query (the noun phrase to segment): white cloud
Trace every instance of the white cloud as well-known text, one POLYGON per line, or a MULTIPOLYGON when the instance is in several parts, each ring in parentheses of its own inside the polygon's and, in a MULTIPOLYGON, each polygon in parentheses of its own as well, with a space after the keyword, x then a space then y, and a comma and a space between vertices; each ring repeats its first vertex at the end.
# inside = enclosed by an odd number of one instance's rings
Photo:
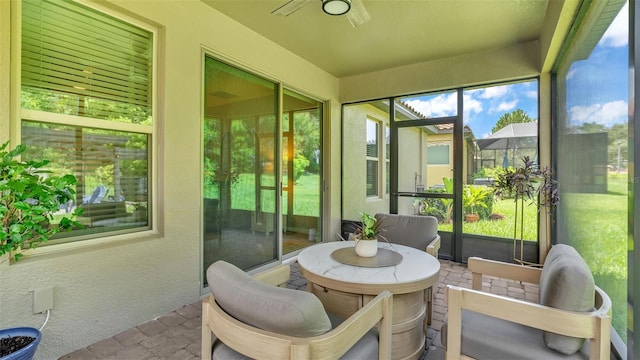
POLYGON ((527 98, 536 99, 538 98, 538 91, 534 90, 530 90, 532 91, 527 91, 526 90, 525 95, 527 98))
POLYGON ((613 124, 626 121, 628 116, 628 105, 626 101, 620 100, 601 104, 595 104, 587 106, 575 106, 569 109, 569 113, 570 123, 574 124, 591 123, 596 123, 609 126, 613 124))
POLYGON ((515 108, 518 103, 518 99, 508 102, 504 101, 500 103, 496 106, 491 109, 490 108, 490 112, 500 112, 509 111, 515 108))
POLYGON ((507 95, 510 89, 510 85, 502 85, 500 86, 496 86, 490 87, 483 89, 483 90, 479 96, 480 98, 487 99, 499 98, 504 96, 507 95))
POLYGON ((480 114, 483 110, 483 103, 478 100, 473 98, 469 92, 465 92, 463 96, 464 106, 463 113, 464 124, 468 125, 476 120, 475 114, 480 114))
POLYGON ((577 70, 578 69, 574 68, 572 69, 567 73, 566 78, 568 80, 573 78, 577 71, 577 70))
POLYGON ((463 97, 464 105, 464 109, 465 113, 479 113, 483 111, 483 107, 482 102, 479 101, 475 99, 471 96, 467 94, 464 94, 463 97))
POLYGON ((615 47, 620 47, 624 46, 628 44, 628 37, 629 17, 628 2, 620 11, 607 30, 598 44, 602 46, 615 47))
POLYGON ((426 100, 417 99, 406 101, 407 104, 415 109, 415 110, 428 117, 439 117, 456 115, 457 109, 457 93, 452 93, 450 94, 442 94, 426 100))

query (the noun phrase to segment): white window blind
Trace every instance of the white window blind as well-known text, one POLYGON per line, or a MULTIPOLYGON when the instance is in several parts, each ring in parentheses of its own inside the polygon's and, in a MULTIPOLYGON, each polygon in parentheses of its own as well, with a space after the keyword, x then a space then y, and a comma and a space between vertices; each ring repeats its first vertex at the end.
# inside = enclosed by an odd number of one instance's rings
POLYGON ((153 33, 73 2, 62 1, 24 0, 22 4, 22 108, 75 115, 102 119, 138 123, 151 118, 152 94, 152 73, 153 33))

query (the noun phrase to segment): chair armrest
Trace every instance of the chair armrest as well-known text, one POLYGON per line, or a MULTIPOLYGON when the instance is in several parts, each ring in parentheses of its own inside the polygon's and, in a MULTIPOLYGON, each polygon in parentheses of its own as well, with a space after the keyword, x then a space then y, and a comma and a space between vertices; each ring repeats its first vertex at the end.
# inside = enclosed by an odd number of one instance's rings
POLYGON ((427 246, 425 250, 427 253, 433 256, 437 259, 438 257, 438 253, 441 243, 441 239, 440 235, 436 235, 436 236, 427 246))
POLYGON ((537 284, 538 284, 543 269, 524 266, 517 264, 513 264, 476 257, 468 257, 468 268, 472 275, 472 287, 476 290, 482 290, 482 276, 485 275, 497 276, 497 277, 537 284))
POLYGON ((391 359, 392 312, 393 310, 393 295, 388 291, 383 291, 363 307, 344 321, 338 326, 327 333, 310 339, 310 346, 315 349, 313 358, 338 358, 345 353, 360 339, 371 329, 380 323, 379 332, 379 359, 391 359))
POLYGON ((212 332, 216 333, 217 338, 233 349, 251 358, 270 359, 329 359, 338 358, 348 351, 351 347, 371 329, 380 323, 379 334, 379 359, 386 360, 391 358, 392 304, 393 298, 390 292, 384 291, 338 326, 325 334, 306 338, 287 336, 252 327, 237 320, 222 310, 211 295, 203 301, 202 336, 202 359, 211 359, 212 332))
POLYGON ((253 276, 256 279, 260 281, 271 285, 283 287, 289 281, 290 275, 290 264, 284 264, 275 267, 271 269, 258 273, 253 276))
POLYGON ((447 290, 448 313, 447 358, 458 358, 461 351, 462 319, 462 310, 464 309, 543 330, 569 336, 593 339, 591 353, 607 353, 610 340, 609 329, 611 325, 611 303, 607 295, 600 289, 596 288, 596 296, 602 306, 591 312, 579 312, 567 311, 507 297, 448 285, 447 290))

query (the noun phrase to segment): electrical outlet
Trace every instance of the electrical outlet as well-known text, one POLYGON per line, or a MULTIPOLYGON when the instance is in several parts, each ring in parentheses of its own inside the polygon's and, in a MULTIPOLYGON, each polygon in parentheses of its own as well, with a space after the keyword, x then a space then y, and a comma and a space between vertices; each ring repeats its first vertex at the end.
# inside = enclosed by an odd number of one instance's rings
POLYGON ((45 311, 53 309, 53 287, 49 287, 45 288, 40 288, 32 290, 33 296, 33 313, 36 314, 45 312, 45 311))

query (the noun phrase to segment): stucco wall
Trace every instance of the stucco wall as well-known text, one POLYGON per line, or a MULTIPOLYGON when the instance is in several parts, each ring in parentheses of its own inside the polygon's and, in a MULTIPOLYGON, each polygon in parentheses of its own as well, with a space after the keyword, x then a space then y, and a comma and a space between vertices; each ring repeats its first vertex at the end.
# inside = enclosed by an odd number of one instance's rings
MULTIPOLYGON (((344 157, 343 176, 343 218, 349 220, 359 220, 361 211, 371 214, 389 211, 389 204, 388 195, 381 197, 366 197, 366 190, 366 149, 366 119, 380 121, 382 125, 388 123, 389 114, 367 104, 348 106, 344 107, 343 135, 345 140, 343 146, 344 157)), ((379 160, 385 160, 382 155, 379 160)))
MULTIPOLYGON (((10 264, 5 257, 0 265, 0 328, 14 325, 41 326, 45 316, 31 314, 31 289, 54 286, 54 308, 37 355, 37 359, 53 359, 198 300, 201 292, 200 175, 201 160, 200 135, 202 72, 202 48, 207 48, 227 61, 282 82, 293 88, 330 103, 332 138, 339 127, 339 107, 337 103, 337 79, 225 17, 199 1, 114 1, 116 9, 160 28, 159 53, 159 125, 158 138, 160 151, 158 161, 159 217, 158 234, 144 237, 124 237, 117 241, 86 241, 84 247, 56 245, 37 255, 28 255, 18 263, 10 264)), ((6 139, 9 126, 8 105, 8 57, 4 50, 8 48, 10 34, 8 24, 9 2, 0 0, 0 102, 2 106, 0 122, 1 137, 6 139)), ((337 157, 328 161, 332 167, 328 187, 334 209, 326 209, 332 217, 330 233, 339 232, 339 180, 336 189, 331 186, 339 176, 339 141, 333 141, 337 150, 324 155, 337 157)))
POLYGON ((407 127, 409 128, 398 128, 398 155, 399 159, 398 164, 398 191, 403 192, 413 192, 416 188, 416 177, 419 184, 424 184, 427 175, 426 160, 427 136, 420 128, 407 127))
POLYGON ((437 134, 429 135, 429 142, 449 142, 449 164, 443 165, 430 165, 428 166, 426 183, 427 187, 431 187, 435 185, 444 185, 443 178, 453 178, 453 148, 453 135, 450 133, 446 134, 437 134))

